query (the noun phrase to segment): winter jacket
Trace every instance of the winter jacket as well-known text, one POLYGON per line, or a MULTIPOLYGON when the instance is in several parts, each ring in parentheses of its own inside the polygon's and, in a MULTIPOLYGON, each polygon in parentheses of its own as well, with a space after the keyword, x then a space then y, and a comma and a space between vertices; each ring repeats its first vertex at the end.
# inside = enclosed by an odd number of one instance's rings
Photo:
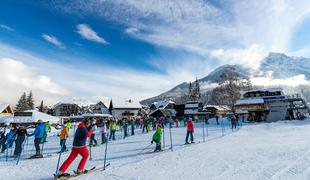
POLYGON ((110 128, 112 131, 116 131, 117 126, 115 122, 113 122, 112 124, 111 122, 110 128))
POLYGON ((16 133, 17 137, 24 136, 28 135, 27 134, 27 130, 24 128, 20 128, 18 129, 17 129, 16 133))
POLYGON ((231 120, 231 122, 236 123, 237 122, 237 118, 236 117, 232 117, 231 120))
POLYGON ((79 124, 74 137, 73 143, 73 147, 78 148, 85 147, 87 138, 88 136, 89 138, 92 132, 91 129, 89 132, 87 129, 84 123, 83 122, 79 124))
POLYGON ((156 132, 153 134, 152 141, 156 142, 157 143, 161 142, 162 130, 162 128, 158 127, 160 128, 157 128, 156 132))
POLYGON ((62 129, 60 135, 60 139, 63 140, 68 138, 68 133, 69 131, 67 127, 66 127, 62 129))
POLYGON ((102 134, 107 133, 107 128, 106 124, 104 124, 101 129, 101 132, 102 134))
POLYGON ((92 127, 92 132, 95 133, 97 132, 97 125, 95 123, 92 127))
POLYGON ((43 123, 39 123, 36 127, 34 132, 31 134, 29 135, 32 136, 34 135, 36 139, 37 138, 43 138, 45 134, 45 125, 43 123))
POLYGON ((187 131, 190 132, 194 132, 194 126, 192 121, 188 121, 187 124, 187 131))
POLYGON ((46 122, 45 125, 45 133, 47 133, 51 132, 51 124, 48 122, 46 122))

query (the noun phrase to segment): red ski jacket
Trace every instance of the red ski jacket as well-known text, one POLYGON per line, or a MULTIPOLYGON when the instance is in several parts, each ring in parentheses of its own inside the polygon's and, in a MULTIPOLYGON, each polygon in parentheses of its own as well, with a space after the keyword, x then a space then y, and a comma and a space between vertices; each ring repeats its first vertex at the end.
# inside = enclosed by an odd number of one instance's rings
POLYGON ((190 132, 194 132, 194 126, 192 121, 188 121, 187 124, 187 131, 190 132))

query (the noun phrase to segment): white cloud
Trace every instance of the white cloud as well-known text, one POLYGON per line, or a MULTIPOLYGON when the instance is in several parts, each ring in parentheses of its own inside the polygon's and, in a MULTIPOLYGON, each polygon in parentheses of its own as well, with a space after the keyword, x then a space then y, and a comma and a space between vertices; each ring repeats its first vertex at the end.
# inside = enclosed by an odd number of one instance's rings
POLYGON ((48 42, 60 48, 64 48, 64 47, 63 43, 58 40, 55 36, 44 34, 42 34, 42 38, 44 39, 48 42))
POLYGON ((132 27, 128 28, 126 28, 125 30, 125 34, 126 33, 130 35, 133 35, 139 32, 139 29, 132 27))
MULTIPOLYGON (((125 32, 133 37, 159 46, 163 46, 188 51, 205 57, 221 49, 225 52, 229 52, 221 63, 231 63, 231 59, 245 55, 249 57, 252 52, 254 53, 253 58, 248 59, 248 62, 253 62, 257 68, 257 58, 266 54, 272 51, 288 53, 291 37, 297 24, 301 22, 310 13, 310 1, 306 0, 294 1, 296 0, 259 0, 247 1, 241 0, 229 1, 219 0, 214 3, 203 0, 196 0, 192 1, 184 0, 173 0, 169 1, 163 0, 130 0, 124 1, 120 0, 108 1, 90 1, 76 0, 66 4, 60 3, 61 7, 56 4, 56 6, 66 12, 79 14, 83 13, 98 16, 110 21, 129 27, 134 27, 140 31, 130 28, 126 29, 125 32), (253 52, 253 44, 257 47, 258 51, 253 52)), ((245 61, 232 61, 241 64, 245 61)))
POLYGON ((88 40, 96 42, 102 44, 107 45, 105 44, 109 44, 108 42, 97 34, 97 32, 96 32, 87 25, 85 24, 81 24, 77 25, 77 32, 84 38, 88 40))
POLYGON ((1 71, 0 82, 1 82, 0 87, 1 100, 4 100, 8 102, 15 103, 22 92, 32 90, 38 99, 35 100, 39 101, 43 98, 48 101, 51 100, 51 97, 55 97, 64 96, 68 94, 67 90, 56 83, 52 81, 50 77, 43 75, 37 73, 37 68, 24 63, 18 60, 13 59, 9 58, 0 58, 0 73, 1 71))
POLYGON ((0 24, 0 28, 8 31, 14 31, 14 29, 6 25, 2 24, 0 24))
POLYGON ((287 86, 296 87, 300 85, 310 85, 310 81, 307 80, 305 76, 306 75, 301 74, 299 75, 281 79, 272 77, 271 75, 263 77, 255 77, 251 78, 251 83, 252 81, 253 85, 262 86, 287 86))

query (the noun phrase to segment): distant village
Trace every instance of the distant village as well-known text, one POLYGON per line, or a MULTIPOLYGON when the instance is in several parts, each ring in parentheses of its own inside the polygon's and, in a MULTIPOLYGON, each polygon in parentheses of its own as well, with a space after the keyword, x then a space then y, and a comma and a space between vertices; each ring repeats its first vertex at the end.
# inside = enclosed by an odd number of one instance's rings
POLYGON ((185 103, 176 103, 170 99, 164 99, 153 102, 149 104, 142 104, 138 101, 133 99, 112 99, 108 102, 99 101, 95 104, 91 104, 80 106, 78 104, 67 102, 59 102, 50 107, 44 105, 42 100, 40 105, 35 108, 32 91, 27 96, 24 92, 14 109, 10 104, 0 104, 0 125, 5 126, 18 123, 24 124, 35 123, 39 120, 51 122, 53 124, 62 124, 68 122, 77 122, 86 119, 105 120, 109 119, 120 120, 124 119, 131 120, 137 120, 147 118, 153 118, 157 119, 162 118, 171 119, 174 121, 186 121, 186 119, 191 118, 196 121, 204 121, 210 118, 230 117, 235 116, 244 122, 272 122, 280 120, 303 120, 309 113, 309 108, 306 101, 298 95, 293 95, 289 96, 284 94, 281 88, 256 89, 254 88, 238 91, 239 94, 238 99, 232 101, 232 105, 226 104, 205 104, 200 101, 200 93, 199 83, 190 83, 185 103))

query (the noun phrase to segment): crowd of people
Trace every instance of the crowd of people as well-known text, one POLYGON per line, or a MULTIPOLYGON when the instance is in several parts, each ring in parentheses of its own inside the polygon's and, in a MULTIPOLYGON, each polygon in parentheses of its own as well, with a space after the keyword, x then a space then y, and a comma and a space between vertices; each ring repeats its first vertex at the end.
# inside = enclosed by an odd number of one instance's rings
MULTIPOLYGON (((82 156, 77 173, 82 173, 84 170, 85 164, 89 155, 88 149, 86 143, 88 137, 89 139, 89 146, 98 146, 98 141, 96 135, 101 135, 101 144, 116 140, 115 136, 116 132, 121 133, 124 139, 130 135, 135 135, 135 130, 140 128, 142 133, 148 133, 151 131, 155 131, 151 140, 151 144, 156 143, 154 152, 162 151, 161 144, 163 129, 168 125, 174 124, 177 129, 181 120, 186 128, 185 144, 189 144, 194 143, 194 125, 193 121, 198 121, 198 117, 188 117, 171 119, 171 117, 161 117, 157 118, 144 116, 145 117, 133 118, 123 118, 119 120, 114 118, 106 119, 86 119, 78 123, 74 122, 73 143, 70 155, 62 165, 59 170, 59 176, 66 176, 66 170, 78 155, 82 156)), ((15 143, 14 157, 17 157, 21 155, 23 148, 23 144, 27 137, 34 136, 34 140, 35 154, 30 158, 42 158, 42 146, 47 142, 48 133, 51 132, 51 123, 40 120, 35 124, 35 128, 32 126, 28 127, 18 124, 7 126, 0 129, 0 149, 3 154, 8 148, 12 148, 14 141, 15 143), (29 134, 29 128, 34 128, 33 132, 29 134)), ((73 128, 71 122, 66 122, 61 126, 61 130, 59 134, 60 153, 68 151, 66 144, 69 134, 69 130, 73 128)), ((226 118, 230 120, 232 129, 239 125, 238 121, 239 117, 234 115, 231 115, 226 118)), ((209 116, 205 116, 205 123, 209 125, 209 116)), ((215 116, 216 122, 219 126, 219 116, 215 116)))

